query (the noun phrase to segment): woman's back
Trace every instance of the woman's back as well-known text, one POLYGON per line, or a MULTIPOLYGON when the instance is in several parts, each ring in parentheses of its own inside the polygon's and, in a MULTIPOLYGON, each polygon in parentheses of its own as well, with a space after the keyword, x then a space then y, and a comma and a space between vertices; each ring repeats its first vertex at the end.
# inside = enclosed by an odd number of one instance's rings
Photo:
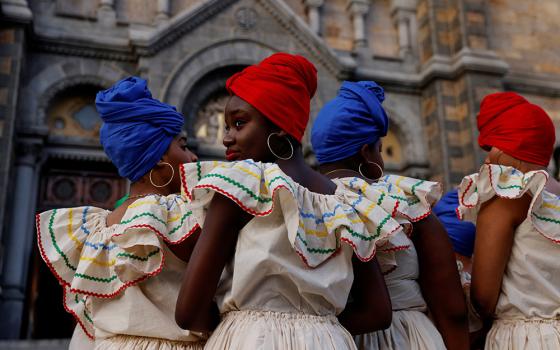
POLYGON ((193 193, 193 212, 198 221, 204 221, 204 206, 209 203, 214 192, 225 195, 254 216, 240 231, 233 256, 224 269, 216 293, 216 299, 220 313, 226 315, 206 346, 210 348, 245 348, 249 346, 270 348, 264 344, 283 348, 284 333, 297 345, 293 348, 330 348, 355 348, 352 339, 335 318, 344 309, 354 279, 352 257, 356 249, 365 259, 374 254, 375 242, 400 228, 396 220, 379 229, 379 235, 370 234, 364 225, 369 218, 361 218, 351 204, 360 200, 359 195, 336 182, 336 192, 331 195, 312 192, 294 181, 274 163, 260 163, 246 160, 233 163, 216 163, 202 162, 197 165, 185 164, 182 173, 186 175, 184 194, 193 193), (330 336, 307 339, 305 333, 314 328, 313 334, 321 334, 328 328, 330 336), (228 333, 234 324, 238 333, 234 336, 228 333), (246 343, 259 338, 258 344, 246 343), (292 337, 287 334, 292 332, 299 333, 292 337), (283 323, 282 318, 292 321, 283 323), (294 328, 293 322, 299 325, 294 328))
MULTIPOLYGON (((116 346, 119 337, 129 336, 158 339, 162 347, 165 342, 183 342, 182 347, 194 346, 205 338, 201 335, 180 329, 173 320, 173 313, 182 275, 187 264, 176 257, 166 244, 184 240, 197 228, 196 223, 190 219, 190 210, 179 195, 161 196, 150 195, 137 200, 122 209, 122 219, 117 223, 107 227, 107 218, 111 212, 99 208, 91 207, 57 209, 38 214, 38 243, 44 259, 55 273, 65 290, 65 307, 70 310, 89 337, 95 340, 97 346, 102 346, 105 339, 111 338, 111 345, 116 346)), ((128 340, 117 346, 122 348, 140 346, 144 340, 139 339, 133 344, 128 340)))
POLYGON ((487 348, 494 349, 508 348, 537 349, 556 349, 560 347, 560 277, 557 258, 560 253, 560 197, 546 190, 545 187, 549 176, 544 170, 532 171, 524 174, 511 167, 489 164, 485 164, 479 173, 468 176, 464 179, 459 191, 460 205, 457 212, 466 219, 472 220, 476 218, 480 205, 496 196, 503 198, 520 198, 525 194, 530 195, 531 203, 525 219, 514 230, 511 251, 502 279, 501 288, 494 313, 495 321, 487 339, 487 348))

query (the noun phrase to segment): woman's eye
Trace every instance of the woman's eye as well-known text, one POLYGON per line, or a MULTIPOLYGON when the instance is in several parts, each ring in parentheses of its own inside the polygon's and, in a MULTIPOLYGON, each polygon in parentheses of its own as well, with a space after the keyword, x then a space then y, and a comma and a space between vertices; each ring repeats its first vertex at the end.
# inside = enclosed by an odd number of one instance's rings
POLYGON ((234 126, 237 128, 238 128, 245 124, 245 122, 241 120, 237 120, 234 122, 234 126))

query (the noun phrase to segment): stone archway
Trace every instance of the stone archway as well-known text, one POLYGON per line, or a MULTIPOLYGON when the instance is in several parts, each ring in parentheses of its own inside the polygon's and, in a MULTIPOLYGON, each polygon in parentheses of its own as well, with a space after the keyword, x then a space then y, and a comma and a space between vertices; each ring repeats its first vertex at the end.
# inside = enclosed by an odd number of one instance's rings
POLYGON ((423 137, 423 131, 420 119, 419 114, 415 114, 413 110, 405 105, 395 103, 388 99, 384 102, 384 107, 388 114, 390 121, 390 131, 398 141, 401 147, 402 161, 398 164, 388 170, 397 172, 407 176, 425 178, 429 175, 429 162, 427 156, 427 149, 423 137))
POLYGON ((177 106, 184 105, 187 97, 193 90, 194 86, 205 76, 213 71, 233 66, 246 66, 260 62, 263 59, 277 51, 273 48, 261 43, 251 40, 238 40, 228 40, 216 43, 201 50, 195 54, 187 57, 176 65, 172 70, 161 91, 160 98, 167 103, 177 106))
POLYGON ((94 85, 105 89, 115 82, 130 74, 115 65, 107 64, 80 58, 73 58, 58 63, 54 65, 49 66, 33 77, 22 89, 21 96, 25 96, 26 102, 21 104, 20 114, 22 118, 20 124, 21 126, 40 128, 45 126, 46 108, 53 97, 62 91, 77 85, 94 85))

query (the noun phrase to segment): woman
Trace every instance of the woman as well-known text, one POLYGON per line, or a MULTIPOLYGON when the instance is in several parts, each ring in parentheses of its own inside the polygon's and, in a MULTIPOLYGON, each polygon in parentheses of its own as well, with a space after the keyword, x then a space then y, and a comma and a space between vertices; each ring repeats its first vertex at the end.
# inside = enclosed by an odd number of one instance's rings
POLYGON ((193 198, 193 213, 204 225, 190 261, 177 302, 176 319, 181 327, 201 331, 215 330, 206 345, 208 349, 355 349, 350 333, 358 333, 387 327, 390 321, 390 302, 374 256, 375 242, 402 228, 393 220, 382 226, 382 209, 366 213, 356 212, 348 203, 358 200, 359 196, 324 177, 305 164, 301 146, 301 140, 309 118, 310 100, 316 89, 316 69, 310 62, 300 56, 278 53, 236 74, 227 81, 226 86, 231 95, 225 110, 226 132, 222 143, 227 147, 226 156, 232 163, 202 163, 183 166, 185 194, 193 198), (355 304, 344 309, 351 288, 355 304))
POLYGON ((194 238, 188 238, 199 229, 185 201, 176 193, 180 192, 179 164, 196 161, 197 157, 186 148, 186 138, 181 135, 184 117, 175 108, 152 98, 144 79, 130 77, 97 94, 96 106, 104 122, 100 131, 100 139, 106 153, 121 175, 132 182, 128 199, 112 212, 91 206, 76 208, 55 209, 37 215, 38 244, 42 256, 64 289, 64 306, 76 319, 81 328, 77 328, 70 349, 202 349, 205 336, 180 329, 175 323, 172 316, 182 274, 194 245, 194 238))
POLYGON ((384 90, 372 81, 344 82, 341 87, 338 96, 323 107, 313 125, 311 139, 322 173, 332 178, 340 178, 361 194, 367 196, 374 191, 382 193, 376 203, 393 209, 393 216, 403 223, 413 224, 412 231, 402 232, 392 237, 388 243, 380 247, 379 259, 393 305, 393 321, 391 327, 384 331, 365 334, 355 338, 359 349, 445 349, 468 349, 468 335, 466 319, 466 309, 452 249, 445 231, 439 222, 431 213, 431 207, 441 195, 439 183, 394 176, 383 176, 383 160, 381 154, 381 138, 386 135, 388 128, 388 118, 382 106, 384 99, 384 90), (435 324, 427 316, 428 311, 435 324))
POLYGON ((456 210, 459 204, 458 194, 456 188, 446 193, 434 207, 433 211, 445 228, 451 240, 464 293, 466 298, 468 310, 469 330, 470 343, 472 349, 479 349, 483 347, 486 329, 484 329, 481 321, 476 312, 474 311, 470 302, 470 292, 472 268, 472 260, 476 228, 472 223, 459 220, 456 214, 456 210))
POLYGON ((488 152, 485 162, 478 173, 465 177, 460 185, 458 214, 460 218, 476 222, 476 233, 472 274, 471 299, 475 308, 485 320, 493 324, 487 336, 485 349, 560 349, 560 279, 558 259, 560 252, 560 184, 548 174, 546 169, 553 152, 555 141, 554 125, 545 111, 515 93, 505 92, 488 95, 483 99, 477 121, 480 147, 488 152))

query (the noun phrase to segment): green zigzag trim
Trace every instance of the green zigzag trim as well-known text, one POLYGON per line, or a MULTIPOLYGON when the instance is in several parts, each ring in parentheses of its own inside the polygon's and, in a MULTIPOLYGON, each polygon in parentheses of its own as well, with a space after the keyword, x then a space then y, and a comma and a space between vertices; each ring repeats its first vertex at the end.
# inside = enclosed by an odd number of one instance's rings
POLYGON ((161 249, 157 248, 155 250, 149 253, 148 253, 146 257, 141 257, 130 253, 122 252, 124 253, 119 253, 118 252, 117 257, 125 257, 141 261, 147 261, 147 260, 155 255, 161 251, 159 250, 161 249))
POLYGON ((131 218, 120 222, 121 225, 128 224, 133 221, 141 217, 145 217, 146 216, 154 218, 157 221, 163 224, 164 225, 166 225, 166 222, 152 213, 148 212, 142 212, 142 213, 135 215, 131 218))
POLYGON ((202 179, 210 177, 214 177, 219 178, 223 180, 236 186, 244 191, 248 194, 254 199, 261 203, 268 203, 272 201, 272 198, 265 197, 261 197, 257 195, 248 188, 236 181, 224 175, 211 173, 206 175, 202 177, 202 179))
POLYGON ((543 221, 550 222, 558 224, 560 224, 560 220, 558 220, 546 217, 540 216, 534 213, 533 214, 534 216, 539 219, 543 221))

